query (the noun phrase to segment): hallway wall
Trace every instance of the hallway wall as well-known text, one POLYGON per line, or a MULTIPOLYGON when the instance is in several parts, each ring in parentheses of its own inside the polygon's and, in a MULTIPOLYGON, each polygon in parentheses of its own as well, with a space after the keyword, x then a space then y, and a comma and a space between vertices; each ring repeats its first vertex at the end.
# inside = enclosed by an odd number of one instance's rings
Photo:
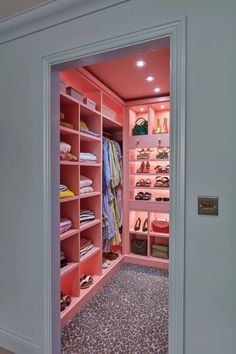
MULTIPOLYGON (((186 231, 185 346, 185 354, 236 354, 236 278, 235 195, 236 156, 235 139, 236 124, 235 113, 236 72, 236 44, 235 40, 236 26, 236 3, 232 0, 219 1, 209 0, 201 1, 175 0, 131 0, 122 4, 93 13, 1 45, 0 50, 1 63, 0 68, 0 143, 1 147, 0 164, 1 168, 0 181, 2 188, 0 204, 1 245, 0 250, 0 285, 1 291, 0 314, 0 345, 14 351, 19 342, 17 354, 23 353, 22 348, 28 348, 29 353, 42 353, 43 323, 42 307, 43 289, 43 245, 42 234, 43 200, 42 196, 43 182, 43 148, 41 58, 46 55, 96 41, 153 26, 187 15, 187 58, 186 155, 186 231), (198 194, 219 195, 219 217, 197 216, 197 198, 198 194)), ((79 8, 75 15, 79 14, 79 8)))

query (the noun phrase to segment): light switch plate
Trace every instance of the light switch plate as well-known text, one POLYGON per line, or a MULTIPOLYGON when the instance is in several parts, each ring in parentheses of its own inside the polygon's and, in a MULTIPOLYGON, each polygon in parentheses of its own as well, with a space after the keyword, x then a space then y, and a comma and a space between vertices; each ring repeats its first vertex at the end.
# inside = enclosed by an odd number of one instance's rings
POLYGON ((198 196, 198 214, 201 215, 218 215, 218 197, 216 196, 198 196))

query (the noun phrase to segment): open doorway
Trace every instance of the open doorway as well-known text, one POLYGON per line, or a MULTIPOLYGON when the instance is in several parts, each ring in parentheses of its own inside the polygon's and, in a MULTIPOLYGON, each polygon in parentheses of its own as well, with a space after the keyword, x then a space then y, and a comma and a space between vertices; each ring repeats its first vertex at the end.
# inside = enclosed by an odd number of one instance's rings
MULTIPOLYGON (((54 66, 52 78, 52 154, 53 167, 52 172, 52 192, 54 192, 54 200, 58 205, 52 204, 52 230, 52 243, 57 244, 54 250, 54 257, 59 256, 60 242, 64 246, 61 255, 66 265, 60 269, 57 264, 53 271, 55 275, 53 285, 55 317, 52 319, 52 327, 57 326, 53 321, 60 317, 59 300, 60 294, 59 283, 64 297, 69 296, 68 303, 62 311, 60 316, 64 326, 78 311, 121 266, 125 262, 155 268, 167 269, 169 265, 168 255, 169 245, 168 234, 171 221, 169 217, 170 201, 173 202, 169 192, 170 182, 168 175, 174 154, 171 150, 171 144, 168 135, 173 130, 170 115, 170 102, 169 91, 161 92, 161 85, 152 85, 151 93, 125 99, 112 90, 112 84, 101 80, 98 72, 93 72, 99 65, 124 58, 136 56, 138 60, 142 54, 170 50, 170 42, 168 37, 95 56, 80 59, 54 66), (123 158, 124 182, 122 186, 123 194, 123 211, 121 241, 106 252, 102 236, 103 207, 102 170, 103 165, 102 144, 103 131, 111 135, 111 139, 119 139, 123 158), (59 204, 63 213, 62 217, 71 221, 72 226, 58 240, 58 228, 60 221, 59 204), (63 158, 60 163, 59 149, 60 139, 59 132, 69 141, 61 141, 69 146, 70 159, 63 158), (93 182, 91 190, 87 191, 87 195, 82 196, 80 182, 82 176, 93 182), (140 128, 146 128, 146 134, 136 135, 134 131, 141 116, 144 121, 140 128), (110 263, 107 268, 103 268, 104 253, 119 255, 114 259, 107 259, 110 263), (63 189, 73 193, 59 200, 57 193, 60 184, 63 189), (92 233, 87 223, 81 225, 85 210, 89 217, 93 211, 93 218, 90 222, 92 233), (59 94, 59 72, 66 83, 62 83, 62 90, 68 90, 59 94), (82 252, 84 240, 90 241, 85 247, 93 245, 86 254, 82 252), (71 126, 60 126, 60 99, 64 110, 61 115, 61 121, 71 126), (85 161, 81 161, 81 153, 90 155, 86 157, 85 161), (88 131, 82 131, 80 121, 83 114, 83 128, 88 131), (87 283, 83 289, 81 282, 84 277, 87 283), (88 159, 97 158, 88 165, 88 159), (163 187, 161 195, 156 191, 163 187), (62 176, 64 183, 59 183, 62 176), (140 185, 143 180, 147 185, 140 185), (139 199, 142 194, 146 197, 139 199), (78 93, 83 95, 75 97, 78 93), (163 43, 168 43, 167 48, 163 43)), ((168 333, 168 324, 165 331, 163 351, 167 350, 168 333)), ((167 54, 168 60, 168 68, 170 64, 170 58, 167 54)), ((135 69, 141 69, 138 65, 135 69)))

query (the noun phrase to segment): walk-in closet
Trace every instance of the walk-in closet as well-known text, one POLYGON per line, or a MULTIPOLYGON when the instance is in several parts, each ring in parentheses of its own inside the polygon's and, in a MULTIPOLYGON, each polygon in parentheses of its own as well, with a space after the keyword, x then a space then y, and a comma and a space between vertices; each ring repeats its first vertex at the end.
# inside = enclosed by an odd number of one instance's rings
POLYGON ((168 283, 170 216, 170 171, 171 167, 170 152, 170 41, 166 39, 159 47, 143 51, 134 48, 129 55, 117 52, 90 65, 72 67, 61 70, 56 93, 60 105, 57 126, 59 139, 58 144, 59 157, 56 165, 60 172, 60 184, 58 188, 60 195, 60 223, 58 227, 58 239, 60 243, 60 294, 60 311, 63 353, 166 353, 168 349, 168 283))

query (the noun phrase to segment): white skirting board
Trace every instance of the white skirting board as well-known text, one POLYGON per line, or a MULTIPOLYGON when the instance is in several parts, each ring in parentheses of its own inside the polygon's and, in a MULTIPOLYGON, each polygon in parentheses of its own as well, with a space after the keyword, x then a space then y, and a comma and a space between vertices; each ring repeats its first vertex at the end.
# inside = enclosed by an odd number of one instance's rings
POLYGON ((0 328, 0 346, 1 344, 0 350, 0 354, 5 354, 9 353, 9 352, 2 349, 1 347, 5 348, 13 353, 18 354, 40 354, 40 345, 37 343, 35 343, 30 340, 0 328))

